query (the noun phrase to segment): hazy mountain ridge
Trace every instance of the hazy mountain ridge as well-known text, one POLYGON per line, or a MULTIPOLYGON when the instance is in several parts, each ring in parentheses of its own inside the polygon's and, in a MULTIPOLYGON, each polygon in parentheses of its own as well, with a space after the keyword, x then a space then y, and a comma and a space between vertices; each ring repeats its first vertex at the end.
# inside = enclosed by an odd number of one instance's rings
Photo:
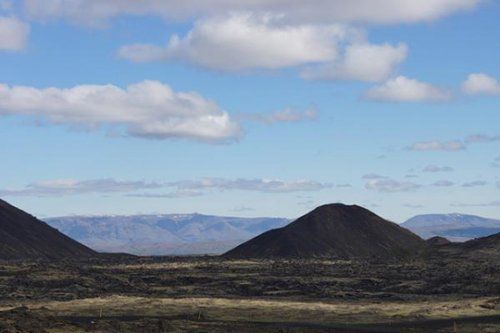
POLYGON ((124 252, 147 255, 180 254, 202 254, 206 253, 215 254, 222 253, 239 244, 265 231, 283 226, 291 221, 283 218, 248 218, 217 216, 198 214, 159 214, 161 215, 103 216, 73 216, 44 219, 50 225, 71 237, 96 250, 106 252, 124 252))
POLYGON ((419 215, 412 218, 401 224, 401 225, 417 234, 423 238, 427 239, 436 236, 441 236, 453 241, 465 241, 476 238, 492 235, 500 232, 500 220, 471 215, 453 213, 455 214, 433 214, 419 215))

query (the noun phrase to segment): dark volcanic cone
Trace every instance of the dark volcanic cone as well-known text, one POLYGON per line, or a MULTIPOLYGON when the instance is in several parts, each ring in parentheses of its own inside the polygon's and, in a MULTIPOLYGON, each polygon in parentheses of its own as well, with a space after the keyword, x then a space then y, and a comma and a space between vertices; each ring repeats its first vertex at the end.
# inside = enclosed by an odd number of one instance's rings
POLYGON ((425 247, 425 241, 408 230, 403 228, 396 224, 383 219, 370 211, 359 206, 351 206, 340 204, 330 204, 319 207, 286 226, 281 228, 268 231, 242 244, 223 255, 229 258, 307 258, 315 257, 348 258, 384 258, 389 259, 402 257, 415 254, 425 247))
POLYGON ((18 209, 4 201, 0 199, 0 259, 7 260, 16 259, 61 259, 65 258, 74 259, 90 257, 97 255, 94 251, 75 241, 27 213, 18 209))

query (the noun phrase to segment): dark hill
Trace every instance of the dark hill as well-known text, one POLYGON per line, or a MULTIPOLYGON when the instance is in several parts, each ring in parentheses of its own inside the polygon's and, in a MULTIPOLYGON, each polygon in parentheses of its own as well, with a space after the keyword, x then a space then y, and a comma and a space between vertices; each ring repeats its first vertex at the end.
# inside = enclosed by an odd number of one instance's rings
POLYGON ((429 246, 442 246, 451 244, 451 242, 447 239, 443 237, 437 236, 436 236, 426 240, 426 241, 429 246))
POLYGON ((500 262, 500 233, 486 237, 478 238, 462 243, 452 243, 433 248, 433 251, 427 252, 427 256, 445 258, 453 258, 463 260, 474 260, 500 262))
POLYGON ((491 259, 494 258, 500 258, 500 233, 498 233, 493 235, 485 237, 474 239, 461 244, 457 244, 456 246, 460 251, 462 255, 474 257, 491 259))
POLYGON ((291 258, 329 257, 340 258, 397 258, 417 253, 425 247, 425 242, 418 236, 394 223, 385 220, 370 211, 359 206, 349 206, 341 204, 332 204, 319 207, 286 226, 281 228, 268 231, 258 236, 228 252, 223 256, 231 258, 276 258, 280 257, 291 258))
POLYGON ((96 255, 97 253, 90 249, 66 236, 48 225, 25 212, 0 199, 0 259, 4 260, 31 259, 59 259, 68 258, 73 259, 89 257, 96 255))

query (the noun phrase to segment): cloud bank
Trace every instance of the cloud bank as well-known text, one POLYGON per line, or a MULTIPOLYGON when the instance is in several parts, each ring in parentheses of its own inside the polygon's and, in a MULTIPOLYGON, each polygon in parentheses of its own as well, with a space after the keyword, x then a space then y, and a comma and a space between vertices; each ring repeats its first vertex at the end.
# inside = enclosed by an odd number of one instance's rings
POLYGON ((0 115, 21 115, 39 118, 53 124, 66 124, 93 129, 102 127, 123 129, 127 135, 138 137, 159 139, 176 138, 184 138, 210 142, 218 142, 236 140, 243 134, 239 124, 230 118, 229 114, 213 102, 194 92, 176 92, 167 85, 156 81, 143 81, 129 86, 124 89, 113 85, 81 85, 65 89, 51 87, 43 89, 24 86, 10 86, 0 83, 0 115))
POLYGON ((0 51, 18 51, 23 50, 26 46, 27 40, 29 36, 30 32, 30 26, 26 23, 25 23, 14 17, 0 17, 0 51))
POLYGON ((92 193, 124 193, 128 196, 146 198, 172 198, 193 197, 207 194, 210 190, 225 191, 253 191, 265 193, 285 193, 317 191, 332 188, 333 184, 307 180, 297 180, 287 181, 275 179, 247 179, 205 178, 197 180, 187 180, 171 182, 122 181, 109 178, 104 179, 84 180, 62 179, 34 182, 20 189, 0 189, 0 196, 57 196, 78 195, 92 193), (161 192, 133 193, 142 190, 158 190, 160 189, 168 189, 172 191, 166 193, 161 192))
POLYGON ((291 22, 329 22, 333 21, 350 22, 359 22, 381 24, 410 23, 434 20, 461 11, 474 9, 482 0, 439 0, 425 1, 403 0, 352 0, 347 2, 343 0, 241 0, 237 1, 229 0, 206 0, 202 1, 192 0, 175 1, 171 0, 119 0, 73 0, 69 1, 51 0, 25 0, 24 7, 27 15, 33 18, 42 20, 55 19, 62 19, 82 24, 93 25, 105 24, 108 20, 123 15, 148 16, 153 15, 168 19, 181 20, 189 19, 193 17, 217 15, 222 12, 247 11, 284 15, 291 22))

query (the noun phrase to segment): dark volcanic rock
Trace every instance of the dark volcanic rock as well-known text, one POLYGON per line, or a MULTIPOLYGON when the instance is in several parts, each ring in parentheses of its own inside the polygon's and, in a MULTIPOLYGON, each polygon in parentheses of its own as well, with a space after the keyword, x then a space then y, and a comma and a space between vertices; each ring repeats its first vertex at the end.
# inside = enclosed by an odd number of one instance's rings
POLYGON ((0 199, 0 259, 5 260, 32 259, 47 259, 82 258, 95 256, 96 252, 75 241, 39 220, 23 211, 18 209, 4 201, 0 199))
POLYGON ((426 241, 428 245, 433 246, 442 246, 447 245, 451 243, 449 240, 443 237, 437 236, 436 236, 426 240, 426 241))
POLYGON ((224 256, 230 258, 277 258, 282 257, 297 258, 320 257, 347 258, 382 258, 386 259, 399 258, 417 253, 425 247, 425 242, 418 236, 394 223, 385 220, 373 213, 359 206, 349 206, 341 204, 331 204, 319 207, 288 225, 284 227, 266 232, 226 253, 224 256))

